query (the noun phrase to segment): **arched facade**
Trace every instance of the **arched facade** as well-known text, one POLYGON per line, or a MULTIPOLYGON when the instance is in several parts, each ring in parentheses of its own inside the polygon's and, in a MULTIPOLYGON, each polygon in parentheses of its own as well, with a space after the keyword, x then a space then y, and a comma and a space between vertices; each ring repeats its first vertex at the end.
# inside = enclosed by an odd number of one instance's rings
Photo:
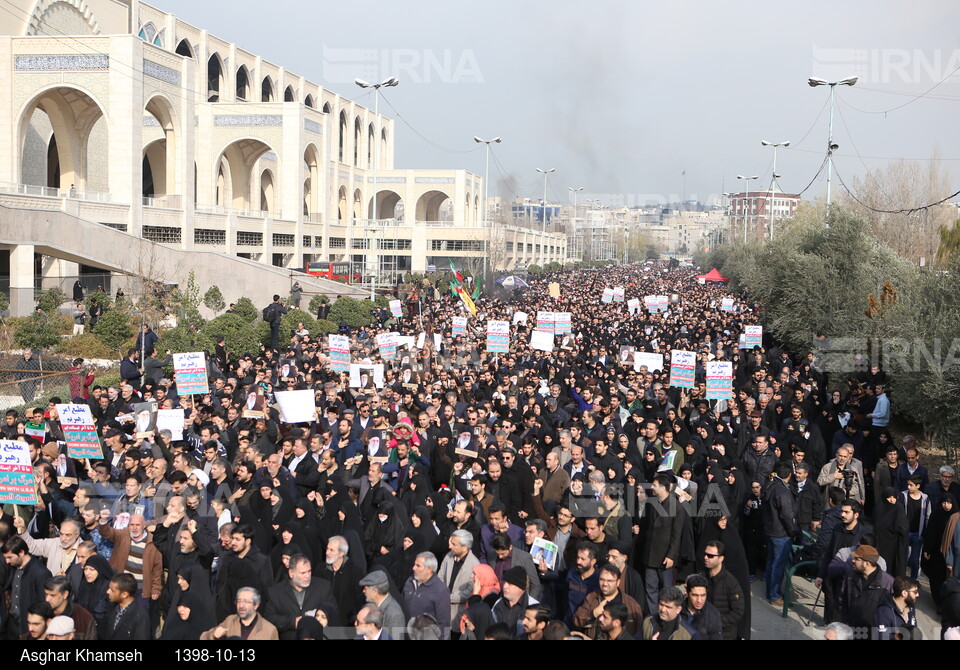
MULTIPOLYGON (((233 141, 221 151, 214 168, 215 180, 218 183, 222 176, 224 183, 223 191, 217 199, 217 204, 239 211, 258 211, 262 209, 262 187, 256 192, 254 181, 260 182, 263 172, 258 172, 254 169, 259 159, 268 152, 272 152, 271 147, 261 139, 245 138, 233 141)), ((271 172, 269 193, 271 206, 275 201, 275 183, 271 172)))
POLYGON ((75 87, 57 86, 43 90, 24 106, 19 115, 18 136, 20 183, 56 189, 86 191, 88 184, 95 181, 102 186, 107 182, 107 174, 96 174, 90 169, 94 164, 107 166, 106 162, 90 160, 100 152, 108 153, 108 146, 90 146, 91 135, 105 116, 103 106, 88 92, 75 87))

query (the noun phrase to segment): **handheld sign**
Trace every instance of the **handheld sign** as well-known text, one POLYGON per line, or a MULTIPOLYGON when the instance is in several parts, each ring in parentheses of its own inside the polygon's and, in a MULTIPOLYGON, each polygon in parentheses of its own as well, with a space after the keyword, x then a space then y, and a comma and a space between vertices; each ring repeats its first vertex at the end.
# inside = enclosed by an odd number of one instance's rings
POLYGON ((696 356, 694 352, 681 350, 672 350, 670 357, 671 366, 670 373, 670 386, 685 388, 693 388, 695 379, 696 361, 696 356))
POLYGON ((0 503, 7 503, 17 505, 37 505, 37 500, 33 467, 30 460, 29 445, 25 442, 5 440, 0 440, 0 503))
POLYGON ((570 312, 560 312, 555 314, 554 333, 558 335, 568 334, 572 332, 572 316, 570 312))
POLYGON ((189 352, 174 354, 175 381, 179 395, 205 394, 209 392, 206 368, 206 360, 204 352, 189 352))
POLYGON ((531 334, 530 345, 532 349, 548 352, 552 352, 554 345, 554 336, 552 332, 538 330, 534 330, 531 334))
POLYGON ((732 398, 732 386, 733 380, 732 363, 728 361, 711 361, 707 363, 706 376, 707 388, 706 399, 728 399, 732 398))
POLYGON ((537 311, 537 322, 536 329, 547 332, 554 333, 555 319, 555 313, 548 311, 537 311))
POLYGON ((467 317, 455 316, 451 319, 453 323, 452 328, 452 336, 466 336, 466 329, 468 320, 467 317))
POLYGON ((729 312, 734 312, 734 298, 730 297, 731 298, 723 298, 721 301, 721 307, 722 311, 729 312))
POLYGON ((646 367, 648 372, 663 371, 663 354, 636 351, 633 355, 634 367, 634 371, 640 371, 641 367, 646 367))
POLYGON ((346 336, 330 334, 328 337, 330 356, 330 369, 337 372, 348 372, 350 369, 350 349, 349 338, 346 336))
POLYGON ((527 313, 518 311, 513 314, 513 321, 512 321, 514 325, 521 324, 526 325, 528 317, 527 313))
MULTIPOLYGON (((67 446, 68 457, 81 459, 86 458, 97 460, 103 458, 102 449, 90 407, 82 404, 57 404, 57 409, 67 446)), ((183 423, 183 416, 181 411, 180 422, 181 428, 183 423)))
POLYGON ((601 298, 601 302, 605 304, 609 304, 613 302, 614 292, 613 288, 605 288, 601 298))
POLYGON ((179 441, 183 439, 184 411, 179 409, 161 409, 157 412, 156 427, 158 432, 165 430, 169 430, 171 434, 171 441, 179 441))
POLYGON ((376 337, 377 344, 380 350, 381 357, 385 360, 395 360, 397 356, 398 340, 397 332, 389 332, 381 334, 376 337))
POLYGON ((627 301, 628 309, 631 315, 640 313, 640 300, 637 298, 633 298, 627 301))
POLYGON ((509 353, 510 323, 506 321, 487 321, 487 350, 492 353, 509 353))
POLYGON ((625 289, 621 286, 617 286, 619 287, 614 287, 613 292, 613 302, 624 302, 625 296, 625 289))
POLYGON ((397 318, 402 318, 403 315, 401 301, 399 300, 389 300, 389 306, 390 310, 393 316, 397 318))
POLYGON ((560 298, 560 288, 559 283, 553 282, 548 285, 549 296, 555 298, 560 298))
POLYGON ((744 327, 744 344, 746 348, 751 349, 756 346, 762 346, 762 340, 763 330, 762 326, 756 325, 749 325, 744 327))
POLYGON ((306 390, 278 391, 274 394, 280 409, 284 422, 292 424, 296 423, 313 422, 315 412, 315 398, 313 390, 307 389, 306 390))

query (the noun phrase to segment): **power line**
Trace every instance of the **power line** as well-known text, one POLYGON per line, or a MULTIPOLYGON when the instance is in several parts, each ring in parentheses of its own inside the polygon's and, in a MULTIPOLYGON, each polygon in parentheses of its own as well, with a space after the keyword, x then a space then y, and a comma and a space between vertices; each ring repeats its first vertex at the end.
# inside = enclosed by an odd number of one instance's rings
POLYGON ((817 116, 814 121, 803 136, 799 141, 793 144, 791 148, 794 148, 800 145, 807 137, 816 125, 822 115, 824 110, 829 102, 829 98, 825 100, 823 105, 819 111, 817 116))
POLYGON ((408 122, 390 102, 385 95, 381 92, 381 96, 396 116, 400 120, 418 136, 430 145, 444 152, 456 154, 464 154, 476 152, 481 148, 479 145, 467 150, 457 150, 448 148, 431 140, 421 133, 408 122))
MULTIPOLYGON (((847 133, 847 137, 851 144, 865 171, 869 174, 870 170, 861 156, 847 125, 841 108, 838 105, 837 110, 843 126, 847 133)), ((878 180, 877 182, 877 186, 882 195, 886 198, 887 202, 892 202, 892 198, 890 196, 884 189, 878 180)))
MULTIPOLYGON (((893 111, 898 110, 919 100, 925 97, 934 90, 955 74, 960 71, 960 65, 924 92, 901 104, 886 110, 882 110, 874 111, 864 110, 854 107, 848 103, 847 104, 857 111, 868 114, 881 114, 885 115, 893 111)), ((877 89, 867 89, 875 91, 877 89)))
POLYGON ((837 177, 846 192, 858 203, 869 210, 877 213, 898 214, 910 214, 930 209, 946 202, 960 195, 960 190, 953 193, 935 202, 915 207, 890 210, 876 208, 864 202, 857 197, 844 182, 838 171, 834 168, 837 177))

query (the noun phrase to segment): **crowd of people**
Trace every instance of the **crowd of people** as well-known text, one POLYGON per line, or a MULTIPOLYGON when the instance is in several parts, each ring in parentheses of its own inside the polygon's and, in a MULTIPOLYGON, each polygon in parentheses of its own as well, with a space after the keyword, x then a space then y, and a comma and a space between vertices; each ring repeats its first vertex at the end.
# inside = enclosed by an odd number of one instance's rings
MULTIPOLYGON (((464 335, 453 335, 453 316, 471 316, 461 298, 418 289, 399 319, 379 312, 371 325, 344 331, 364 376, 334 371, 327 338, 272 327, 272 344, 254 352, 230 352, 223 337, 208 355, 209 394, 180 395, 152 338, 142 367, 134 350, 124 362, 120 387, 93 387, 87 399, 103 443, 104 459, 66 459, 55 399, 24 417, 8 411, 2 437, 29 442, 40 502, 34 507, 4 505, 0 578, 7 592, 0 623, 9 639, 167 640, 380 639, 750 639, 751 611, 753 581, 762 580, 769 605, 782 608, 784 572, 793 561, 808 560, 823 598, 827 638, 916 639, 920 568, 942 613, 944 632, 960 624, 958 485, 950 465, 929 473, 912 436, 892 436, 885 373, 877 367, 845 373, 823 369, 822 349, 790 353, 766 338, 767 346, 742 346, 744 326, 760 324, 760 310, 742 299, 725 309, 726 288, 698 281, 693 271, 651 264, 557 272, 478 300, 464 335), (556 335, 552 351, 530 347, 538 310, 571 313, 571 332, 556 335), (306 389, 314 392, 314 420, 288 424, 274 401, 276 392, 306 389), (183 412, 183 430, 141 430, 132 405, 144 402, 183 412), (694 351, 697 360, 692 389, 669 385, 672 350, 694 351), (706 369, 712 361, 732 362, 733 380, 728 399, 707 391, 706 369), (493 319, 511 322, 509 352, 497 354, 487 346, 486 322, 493 319), (384 360, 375 336, 388 332, 406 336, 394 360, 384 360), (649 295, 669 296, 664 310, 628 307, 627 301, 649 295), (604 302, 604 288, 624 287, 624 301, 604 302), (44 439, 25 433, 25 421, 44 422, 44 439)), ((285 312, 278 300, 263 312, 285 312)))

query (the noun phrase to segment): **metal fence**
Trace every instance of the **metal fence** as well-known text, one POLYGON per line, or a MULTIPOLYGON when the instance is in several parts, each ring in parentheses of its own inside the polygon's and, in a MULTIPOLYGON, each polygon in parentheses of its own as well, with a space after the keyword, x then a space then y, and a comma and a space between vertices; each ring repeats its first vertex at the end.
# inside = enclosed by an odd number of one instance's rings
MULTIPOLYGON (((28 369, 24 369, 23 357, 4 354, 0 354, 0 410, 4 411, 14 409, 22 411, 26 407, 41 406, 45 407, 50 398, 57 397, 66 403, 72 402, 70 379, 73 358, 51 355, 34 355, 28 369)), ((94 373, 100 376, 110 373, 99 369, 94 373)))

